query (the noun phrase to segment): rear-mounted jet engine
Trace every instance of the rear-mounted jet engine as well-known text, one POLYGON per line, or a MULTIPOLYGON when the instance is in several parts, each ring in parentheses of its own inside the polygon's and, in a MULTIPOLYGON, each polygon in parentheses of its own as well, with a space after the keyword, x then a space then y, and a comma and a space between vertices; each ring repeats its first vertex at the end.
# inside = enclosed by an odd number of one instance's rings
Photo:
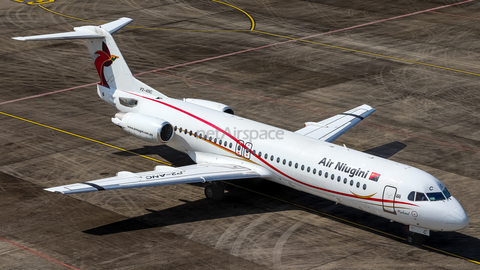
POLYGON ((233 116, 234 112, 229 106, 220 103, 207 100, 197 99, 189 98, 185 98, 184 101, 186 102, 195 104, 212 109, 217 111, 221 111, 225 113, 232 114, 233 116))
POLYGON ((112 120, 113 123, 121 127, 126 132, 146 141, 156 143, 165 143, 169 141, 173 137, 174 131, 172 126, 169 122, 162 119, 136 113, 128 112, 129 113, 118 112, 112 120))

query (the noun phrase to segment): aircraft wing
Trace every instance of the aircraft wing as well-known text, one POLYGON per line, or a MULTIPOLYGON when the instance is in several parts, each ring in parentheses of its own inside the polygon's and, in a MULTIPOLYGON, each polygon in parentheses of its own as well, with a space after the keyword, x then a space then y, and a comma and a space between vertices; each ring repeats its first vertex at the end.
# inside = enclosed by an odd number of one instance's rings
POLYGON ((181 167, 157 166, 154 171, 135 173, 122 171, 116 174, 118 176, 103 179, 55 187, 44 189, 48 191, 66 194, 79 193, 97 191, 131 188, 155 186, 188 183, 200 183, 210 181, 229 180, 261 177, 260 173, 254 171, 248 168, 236 165, 224 164, 199 164, 181 167))
POLYGON ((328 142, 332 142, 358 123, 376 110, 371 107, 365 104, 345 112, 329 118, 319 122, 309 122, 305 123, 305 127, 301 129, 294 132, 311 138, 328 142))

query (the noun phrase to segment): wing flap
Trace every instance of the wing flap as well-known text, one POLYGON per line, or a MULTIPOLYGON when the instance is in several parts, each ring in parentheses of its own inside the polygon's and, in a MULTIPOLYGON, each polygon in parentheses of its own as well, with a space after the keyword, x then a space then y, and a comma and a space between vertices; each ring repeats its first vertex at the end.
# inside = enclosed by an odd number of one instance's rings
POLYGON ((305 123, 305 127, 295 132, 295 133, 319 140, 328 142, 332 142, 361 121, 376 110, 367 105, 363 105, 329 118, 319 122, 309 122, 305 123))
POLYGON ((107 190, 145 187, 176 184, 189 183, 197 183, 213 181, 253 178, 261 177, 260 173, 254 171, 248 168, 236 165, 222 164, 217 164, 213 165, 207 164, 198 164, 176 168, 165 166, 157 166, 154 171, 143 172, 139 173, 123 172, 118 173, 117 176, 103 179, 55 187, 44 189, 48 191, 68 194, 107 190))

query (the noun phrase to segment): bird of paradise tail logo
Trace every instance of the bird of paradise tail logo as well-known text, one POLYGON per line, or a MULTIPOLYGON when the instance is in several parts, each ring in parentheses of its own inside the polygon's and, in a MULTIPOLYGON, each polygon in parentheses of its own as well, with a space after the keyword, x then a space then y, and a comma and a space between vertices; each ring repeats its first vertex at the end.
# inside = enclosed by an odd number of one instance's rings
POLYGON ((94 63, 96 67, 98 74, 100 78, 100 82, 99 84, 105 87, 110 88, 106 80, 104 72, 104 68, 110 66, 115 60, 119 58, 118 56, 112 55, 111 55, 109 50, 107 46, 103 41, 102 43, 102 50, 99 50, 94 53, 98 55, 99 56, 95 59, 94 63))

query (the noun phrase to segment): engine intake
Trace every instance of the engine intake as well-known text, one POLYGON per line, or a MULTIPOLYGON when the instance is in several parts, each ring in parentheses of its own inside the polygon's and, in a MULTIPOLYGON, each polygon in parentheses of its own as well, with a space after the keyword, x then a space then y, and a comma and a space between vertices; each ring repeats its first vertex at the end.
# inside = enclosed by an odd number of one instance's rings
POLYGON ((166 143, 172 139, 174 132, 172 125, 167 121, 162 119, 136 113, 128 112, 129 113, 118 112, 112 120, 113 123, 121 127, 123 130, 132 135, 143 140, 155 143, 166 143))

